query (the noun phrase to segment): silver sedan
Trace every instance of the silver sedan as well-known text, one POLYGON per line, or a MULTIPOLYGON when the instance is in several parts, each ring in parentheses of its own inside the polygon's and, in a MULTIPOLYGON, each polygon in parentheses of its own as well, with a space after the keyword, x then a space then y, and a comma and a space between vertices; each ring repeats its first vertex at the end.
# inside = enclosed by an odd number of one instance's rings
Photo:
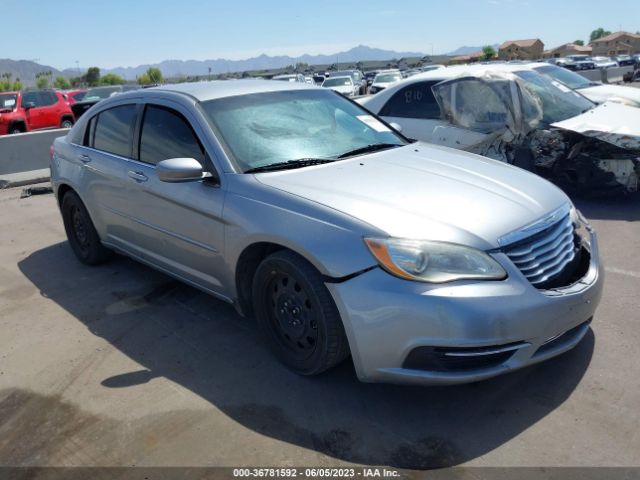
POLYGON ((318 374, 351 356, 360 380, 427 384, 477 381, 548 359, 574 347, 586 333, 601 296, 603 282, 595 233, 561 191, 543 179, 518 168, 461 151, 407 140, 396 130, 355 103, 331 91, 301 84, 249 80, 172 85, 124 94, 102 101, 88 111, 66 136, 55 140, 51 161, 52 179, 70 245, 80 262, 92 265, 106 261, 113 250, 125 254, 232 304, 245 316, 254 317, 276 356, 290 369, 304 375, 318 374))

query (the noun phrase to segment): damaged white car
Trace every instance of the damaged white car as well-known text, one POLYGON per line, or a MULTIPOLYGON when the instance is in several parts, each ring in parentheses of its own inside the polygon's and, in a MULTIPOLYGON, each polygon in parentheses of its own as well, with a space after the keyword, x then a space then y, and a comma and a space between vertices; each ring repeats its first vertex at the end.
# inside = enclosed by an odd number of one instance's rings
POLYGON ((451 67, 418 75, 398 83, 374 96, 359 100, 363 105, 386 120, 400 125, 404 134, 409 137, 475 153, 525 168, 553 181, 568 192, 589 195, 606 195, 638 191, 640 175, 640 109, 610 102, 598 105, 560 82, 536 72, 525 66, 504 64, 451 67))

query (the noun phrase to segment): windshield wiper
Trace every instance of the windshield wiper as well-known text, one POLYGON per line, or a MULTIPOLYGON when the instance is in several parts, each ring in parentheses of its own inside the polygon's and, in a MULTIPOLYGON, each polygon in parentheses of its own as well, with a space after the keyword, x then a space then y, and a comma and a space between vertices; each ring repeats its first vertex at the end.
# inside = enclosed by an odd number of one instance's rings
POLYGON ((373 152, 386 149, 403 146, 402 144, 384 143, 378 143, 376 144, 372 144, 352 150, 346 152, 342 154, 337 157, 339 159, 365 153, 373 152))
POLYGON ((244 173, 255 173, 273 171, 292 169, 299 168, 333 162, 335 159, 311 158, 302 158, 287 161, 264 165, 246 170, 244 173))

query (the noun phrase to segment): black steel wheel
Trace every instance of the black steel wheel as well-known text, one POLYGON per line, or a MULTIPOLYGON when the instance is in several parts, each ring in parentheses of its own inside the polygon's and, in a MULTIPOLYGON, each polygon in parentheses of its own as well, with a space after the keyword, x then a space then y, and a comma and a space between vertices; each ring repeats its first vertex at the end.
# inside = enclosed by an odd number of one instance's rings
POLYGON ((344 360, 348 355, 348 346, 341 319, 337 308, 318 271, 308 262, 298 255, 290 251, 282 250, 267 257, 258 267, 253 282, 253 303, 258 323, 270 346, 279 359, 289 368, 295 372, 304 375, 319 374, 344 360))
POLYGON ((69 243, 75 255, 83 264, 94 265, 102 263, 110 257, 110 251, 102 245, 89 214, 81 200, 75 192, 69 191, 63 197, 61 210, 64 224, 69 243))

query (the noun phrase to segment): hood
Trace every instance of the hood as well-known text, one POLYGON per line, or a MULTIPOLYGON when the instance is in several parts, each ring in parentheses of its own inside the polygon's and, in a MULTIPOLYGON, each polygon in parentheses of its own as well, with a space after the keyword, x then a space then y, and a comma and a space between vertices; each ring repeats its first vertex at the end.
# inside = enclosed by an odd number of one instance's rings
POLYGON ((638 150, 640 146, 640 109, 613 102, 607 102, 582 114, 551 125, 555 127, 576 132, 586 136, 593 137, 623 148, 638 150))
POLYGON ((264 184, 319 203, 368 223, 387 235, 402 238, 438 240, 464 244, 483 249, 496 248, 500 237, 529 224, 570 201, 556 186, 526 171, 503 163, 457 150, 421 143, 410 145, 327 164, 294 170, 257 174, 256 179, 264 184))
POLYGON ((637 105, 634 106, 640 106, 640 89, 626 86, 604 84, 578 89, 579 92, 591 100, 597 103, 603 103, 607 101, 612 101, 621 100, 617 103, 623 103, 625 100, 633 102, 637 105))
POLYGON ((343 85, 339 86, 336 86, 328 87, 332 90, 342 94, 348 93, 352 93, 354 90, 354 86, 352 85, 343 85))

